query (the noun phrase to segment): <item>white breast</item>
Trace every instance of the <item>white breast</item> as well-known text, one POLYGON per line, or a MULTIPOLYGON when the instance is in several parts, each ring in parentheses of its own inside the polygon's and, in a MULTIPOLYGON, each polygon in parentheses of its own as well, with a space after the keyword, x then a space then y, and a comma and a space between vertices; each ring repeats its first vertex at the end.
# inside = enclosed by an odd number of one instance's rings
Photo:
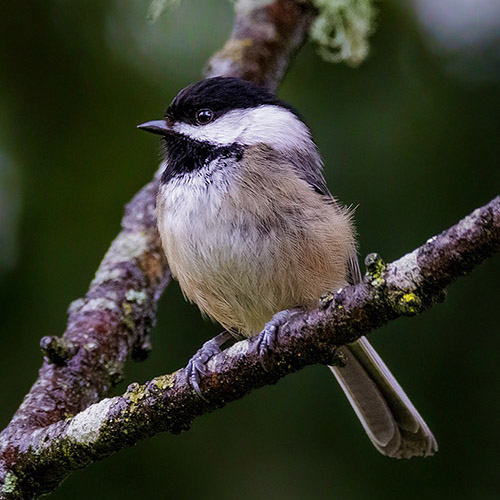
POLYGON ((201 170, 178 177, 174 177, 165 185, 161 186, 159 196, 158 224, 164 247, 165 252, 175 276, 177 266, 189 267, 199 261, 208 250, 213 247, 214 232, 220 223, 219 217, 222 209, 224 197, 227 193, 228 187, 226 180, 227 175, 222 176, 217 170, 217 163, 213 162, 201 170))
POLYGON ((199 170, 173 178, 160 188, 158 199, 158 224, 163 246, 171 269, 187 298, 198 305, 200 310, 227 328, 235 328, 247 335, 257 334, 272 315, 282 309, 300 306, 309 307, 316 303, 321 294, 344 285, 348 258, 354 254, 354 239, 348 213, 326 201, 286 165, 275 162, 270 170, 262 148, 253 152, 252 163, 213 162, 199 170))
POLYGON ((236 268, 242 264, 254 242, 251 234, 243 230, 241 216, 228 201, 231 197, 231 189, 234 185, 230 166, 224 164, 224 172, 216 160, 200 170, 174 178, 160 188, 158 215, 158 223, 164 249, 174 276, 178 279, 185 294, 193 300, 190 291, 192 286, 203 287, 203 283, 209 283, 222 274, 233 272, 237 274, 236 268))
POLYGON ((217 164, 213 163, 201 170, 173 179, 161 187, 158 199, 158 224, 164 250, 173 274, 178 281, 185 296, 191 301, 196 303, 203 312, 227 328, 234 327, 243 331, 258 331, 263 324, 275 311, 276 305, 266 298, 262 277, 270 277, 275 266, 271 241, 263 239, 255 225, 245 221, 245 214, 237 210, 231 201, 233 188, 231 168, 226 165, 223 173, 217 170, 217 164))

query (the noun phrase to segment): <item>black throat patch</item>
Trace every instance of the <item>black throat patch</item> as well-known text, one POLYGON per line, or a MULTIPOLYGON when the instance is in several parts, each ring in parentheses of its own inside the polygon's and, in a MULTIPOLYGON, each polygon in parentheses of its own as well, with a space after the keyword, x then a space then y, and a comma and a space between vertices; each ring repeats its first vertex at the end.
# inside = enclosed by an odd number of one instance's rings
POLYGON ((211 162, 217 159, 225 159, 234 158, 235 162, 241 160, 244 150, 243 146, 236 144, 232 144, 228 146, 216 146, 207 142, 194 140, 183 135, 177 134, 165 137, 163 146, 166 165, 160 180, 162 184, 166 184, 173 178, 201 169, 211 162))

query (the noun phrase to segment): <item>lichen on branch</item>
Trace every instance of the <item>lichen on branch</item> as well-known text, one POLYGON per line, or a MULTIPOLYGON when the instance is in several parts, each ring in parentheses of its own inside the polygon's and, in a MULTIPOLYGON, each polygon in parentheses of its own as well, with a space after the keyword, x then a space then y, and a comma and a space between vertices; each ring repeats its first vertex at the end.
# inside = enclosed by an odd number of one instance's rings
MULTIPOLYGON (((374 6, 374 0, 295 0, 298 6, 314 7, 316 14, 314 21, 310 27, 310 40, 317 45, 319 55, 327 61, 335 63, 344 62, 351 66, 357 66, 366 59, 369 52, 369 44, 368 39, 375 29, 376 10, 374 6)), ((240 14, 242 18, 248 17, 248 13, 253 13, 275 4, 275 0, 229 0, 235 4, 236 14, 240 14)), ((148 12, 148 19, 152 22, 156 22, 161 15, 179 4, 181 0, 151 0, 148 12)), ((232 50, 237 52, 240 45, 246 43, 244 38, 240 44, 235 44, 236 37, 232 36, 233 43, 231 47, 226 47, 226 51, 232 50)), ((248 43, 252 39, 246 39, 248 43)), ((236 59, 232 57, 228 61, 236 59)))
MULTIPOLYGON (((14 494, 22 486, 29 499, 34 478, 48 468, 55 470, 48 483, 37 483, 37 493, 48 491, 68 473, 160 432, 176 433, 187 430, 196 417, 219 408, 261 386, 274 383, 281 378, 310 364, 337 364, 343 361, 336 356, 336 348, 351 342, 398 317, 419 314, 443 299, 443 291, 448 285, 500 249, 500 196, 408 254, 386 265, 376 253, 366 257, 367 272, 363 282, 342 289, 322 299, 317 309, 298 314, 277 331, 277 343, 264 361, 267 370, 263 370, 257 337, 238 342, 208 362, 206 372, 201 375, 200 386, 207 400, 199 398, 188 382, 185 369, 156 378, 143 385, 131 384, 123 396, 102 400, 77 414, 23 436, 17 443, 17 456, 3 474, 2 498, 23 498, 14 494), (26 484, 22 479, 27 477, 32 480, 26 484)), ((11 444, 4 436, 0 438, 0 449, 6 451, 11 444)))

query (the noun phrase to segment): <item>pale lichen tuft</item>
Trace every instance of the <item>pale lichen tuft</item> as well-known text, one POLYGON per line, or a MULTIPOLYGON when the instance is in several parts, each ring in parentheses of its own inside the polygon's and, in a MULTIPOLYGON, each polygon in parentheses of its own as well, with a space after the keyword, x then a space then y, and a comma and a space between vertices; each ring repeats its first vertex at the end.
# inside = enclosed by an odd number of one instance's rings
POLYGON ((329 62, 339 62, 343 61, 352 66, 357 66, 366 59, 369 49, 368 37, 374 32, 376 11, 373 0, 312 0, 319 13, 311 28, 310 36, 312 41, 318 45, 318 51, 322 58, 329 62))
POLYGON ((110 281, 117 280, 122 277, 122 270, 118 268, 119 269, 113 269, 109 270, 104 268, 98 270, 95 277, 91 283, 92 286, 97 286, 110 281))
POLYGON ((108 414, 113 400, 111 399, 105 399, 95 404, 78 414, 71 420, 66 433, 69 438, 83 444, 89 445, 95 443, 101 435, 101 427, 106 423, 108 414))
POLYGON ((142 305, 146 301, 147 297, 146 291, 144 290, 136 291, 138 290, 128 289, 125 296, 127 300, 128 301, 137 303, 138 305, 142 305))
POLYGON ((105 256, 105 266, 101 266, 101 268, 96 276, 95 280, 101 280, 106 278, 99 276, 99 273, 104 272, 110 272, 107 268, 108 266, 123 262, 129 262, 133 259, 139 257, 148 250, 148 238, 146 233, 142 232, 130 232, 124 231, 116 237, 105 256))
POLYGON ((85 304, 85 300, 82 298, 78 298, 71 302, 67 310, 68 314, 71 314, 76 312, 80 310, 85 304))
POLYGON ((97 310, 101 311, 106 310, 117 310, 118 308, 115 302, 106 298, 97 298, 89 300, 81 310, 81 312, 88 312, 97 310))

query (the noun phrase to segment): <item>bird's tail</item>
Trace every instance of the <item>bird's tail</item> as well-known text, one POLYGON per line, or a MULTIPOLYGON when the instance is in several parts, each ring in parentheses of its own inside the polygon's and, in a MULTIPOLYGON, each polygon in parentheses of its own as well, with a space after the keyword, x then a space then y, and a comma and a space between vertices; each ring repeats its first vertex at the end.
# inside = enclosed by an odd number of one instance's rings
POLYGON ((390 457, 401 458, 409 458, 413 456, 429 456, 434 454, 438 448, 437 442, 425 422, 385 364, 366 338, 363 337, 356 342, 339 349, 346 358, 346 364, 342 367, 329 367, 337 379, 370 439, 379 452, 390 457))

